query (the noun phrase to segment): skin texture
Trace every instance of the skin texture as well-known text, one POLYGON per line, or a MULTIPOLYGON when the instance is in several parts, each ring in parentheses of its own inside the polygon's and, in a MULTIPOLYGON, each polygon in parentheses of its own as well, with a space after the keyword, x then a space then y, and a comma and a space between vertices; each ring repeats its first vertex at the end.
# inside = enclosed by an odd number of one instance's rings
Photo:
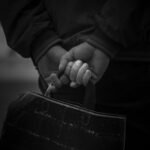
POLYGON ((105 53, 97 49, 89 44, 85 42, 81 44, 74 47, 64 55, 61 58, 59 66, 59 70, 61 71, 66 70, 64 69, 68 67, 68 63, 70 62, 74 62, 70 68, 72 70, 66 71, 68 76, 69 76, 71 81, 77 84, 81 84, 86 85, 88 81, 92 76, 92 80, 95 84, 96 83, 100 80, 107 68, 109 64, 110 59, 109 58, 105 53))
MULTIPOLYGON (((54 73, 58 72, 58 68, 60 61, 61 57, 68 52, 65 49, 58 45, 55 46, 51 48, 50 49, 40 60, 38 63, 38 66, 40 74, 41 74, 47 83, 48 85, 54 78, 53 72, 54 73)), ((56 87, 60 88, 62 84, 67 84, 69 81, 69 79, 64 73, 62 77, 61 75, 61 78, 56 80, 58 82, 55 82, 56 86, 56 87)))
POLYGON ((56 87, 60 88, 63 84, 70 84, 70 86, 74 88, 79 86, 82 85, 86 86, 90 79, 94 83, 98 82, 103 75, 109 64, 109 57, 106 55, 101 51, 95 48, 89 44, 85 42, 81 44, 74 47, 68 51, 67 51, 63 48, 61 46, 57 45, 51 48, 41 59, 38 64, 38 66, 40 73, 44 78, 48 85, 52 80, 56 81, 54 83, 56 87), (63 73, 59 78, 53 73, 58 72, 58 70, 63 73))

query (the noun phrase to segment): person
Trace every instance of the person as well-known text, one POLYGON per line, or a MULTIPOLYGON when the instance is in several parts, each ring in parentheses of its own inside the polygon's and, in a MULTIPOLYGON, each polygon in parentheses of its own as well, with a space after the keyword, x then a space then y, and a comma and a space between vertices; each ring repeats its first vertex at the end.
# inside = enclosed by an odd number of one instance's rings
POLYGON ((103 1, 91 0, 87 1, 83 0, 66 0, 62 1, 54 0, 28 0, 28 1, 14 0, 16 1, 6 0, 6 5, 2 4, 0 5, 3 6, 0 19, 6 35, 8 45, 24 57, 30 57, 38 70, 41 78, 40 83, 44 90, 45 91, 43 79, 49 84, 49 78, 51 73, 59 70, 64 72, 60 80, 61 84, 64 85, 69 83, 71 87, 63 88, 65 93, 67 89, 72 94, 56 94, 56 97, 65 99, 67 95, 75 100, 79 100, 83 92, 85 86, 90 79, 91 75, 93 77, 96 89, 97 104, 95 110, 125 115, 127 118, 126 143, 126 150, 137 149, 142 149, 147 146, 147 150, 149 146, 150 125, 149 122, 150 91, 150 75, 149 71, 150 63, 150 53, 149 49, 150 35, 150 7, 147 1, 137 1, 107 0, 103 1))

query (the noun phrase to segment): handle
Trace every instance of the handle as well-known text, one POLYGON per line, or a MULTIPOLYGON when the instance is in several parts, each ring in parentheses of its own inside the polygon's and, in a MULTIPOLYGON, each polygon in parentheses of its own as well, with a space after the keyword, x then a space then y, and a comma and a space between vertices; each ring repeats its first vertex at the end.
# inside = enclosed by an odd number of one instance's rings
MULTIPOLYGON (((94 110, 96 102, 96 92, 94 82, 93 84, 92 80, 90 80, 87 85, 85 89, 85 94, 83 102, 83 105, 85 108, 92 109, 94 110)), ((51 97, 52 97, 52 93, 57 90, 55 86, 56 84, 56 83, 63 74, 63 72, 59 72, 59 71, 56 73, 52 73, 51 76, 50 82, 46 91, 44 95, 44 96, 51 97)))
POLYGON ((94 83, 90 80, 87 85, 85 90, 85 94, 83 104, 83 106, 89 109, 95 110, 93 109, 95 109, 96 99, 96 91, 94 83))

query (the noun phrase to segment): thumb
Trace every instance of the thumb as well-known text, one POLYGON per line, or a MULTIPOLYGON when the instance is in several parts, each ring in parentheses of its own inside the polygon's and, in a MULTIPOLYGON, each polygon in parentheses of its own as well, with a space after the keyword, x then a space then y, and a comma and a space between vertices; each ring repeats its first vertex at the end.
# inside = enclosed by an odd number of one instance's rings
POLYGON ((64 71, 68 63, 69 62, 74 60, 73 53, 73 51, 69 50, 71 51, 69 51, 61 57, 59 65, 59 71, 62 72, 64 71))

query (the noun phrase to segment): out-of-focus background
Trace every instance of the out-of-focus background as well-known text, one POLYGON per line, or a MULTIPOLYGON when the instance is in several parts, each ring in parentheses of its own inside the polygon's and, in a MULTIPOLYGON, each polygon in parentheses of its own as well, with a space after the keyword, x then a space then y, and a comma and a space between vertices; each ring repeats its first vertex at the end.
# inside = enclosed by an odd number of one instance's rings
POLYGON ((37 83, 38 78, 38 74, 32 63, 33 62, 29 59, 26 59, 22 57, 14 51, 7 46, 7 44, 5 36, 2 28, 0 24, 0 136, 1 134, 3 123, 6 117, 7 109, 9 104, 18 97, 18 95, 27 91, 31 91, 40 92, 39 88, 38 87, 38 81, 37 83))

